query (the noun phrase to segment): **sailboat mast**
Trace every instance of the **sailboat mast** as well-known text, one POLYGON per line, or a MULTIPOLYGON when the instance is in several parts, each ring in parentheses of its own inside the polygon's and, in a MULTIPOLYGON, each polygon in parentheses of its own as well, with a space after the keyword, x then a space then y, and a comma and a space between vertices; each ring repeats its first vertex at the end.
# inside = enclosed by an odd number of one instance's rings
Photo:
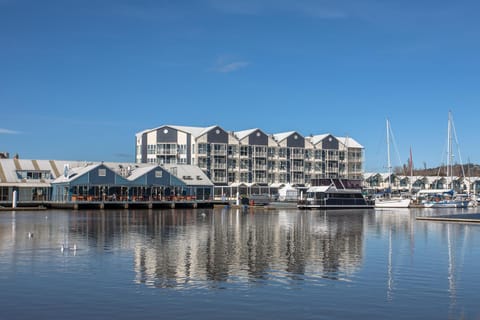
POLYGON ((388 118, 386 120, 386 127, 387 133, 386 137, 387 141, 387 157, 388 175, 388 187, 391 188, 391 168, 390 149, 390 126, 388 118))
POLYGON ((412 150, 410 146, 410 154, 409 161, 410 173, 409 190, 410 194, 412 193, 413 185, 413 167, 412 150))
POLYGON ((448 131, 447 129, 448 136, 447 165, 447 177, 450 177, 450 188, 453 188, 453 162, 452 141, 452 126, 451 111, 449 111, 448 118, 448 131))

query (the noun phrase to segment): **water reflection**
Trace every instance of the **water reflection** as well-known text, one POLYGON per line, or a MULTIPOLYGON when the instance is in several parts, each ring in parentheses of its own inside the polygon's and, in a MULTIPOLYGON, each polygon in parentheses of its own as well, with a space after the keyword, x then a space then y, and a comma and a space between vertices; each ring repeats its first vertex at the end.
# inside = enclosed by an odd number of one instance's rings
POLYGON ((425 216, 434 216, 438 215, 474 213, 465 209, 461 209, 449 211, 441 210, 410 209, 406 210, 397 209, 393 210, 375 211, 375 232, 388 240, 387 252, 386 283, 386 288, 387 301, 394 301, 396 292, 402 290, 402 284, 396 278, 400 279, 408 285, 407 279, 412 276, 412 280, 421 284, 436 281, 431 287, 436 285, 448 292, 448 302, 450 318, 455 318, 459 314, 463 314, 464 310, 458 310, 458 285, 459 275, 463 274, 463 268, 466 252, 471 251, 474 240, 470 238, 472 230, 478 232, 480 225, 474 224, 416 221, 415 217, 420 215, 425 216), (412 261, 416 259, 431 259, 428 263, 412 261), (415 255, 418 246, 422 258, 415 255), (408 275, 410 271, 416 272, 416 274, 408 275), (416 266, 408 268, 408 264, 416 266))
POLYGON ((227 283, 270 281, 285 281, 285 277, 297 280, 306 275, 334 279, 339 279, 355 271, 361 263, 362 247, 363 214, 338 214, 298 213, 286 212, 245 214, 238 210, 232 211, 208 211, 205 216, 189 211, 181 213, 184 219, 168 218, 171 214, 166 214, 149 236, 149 242, 135 246, 135 261, 136 281, 159 287, 182 287, 193 285, 223 286, 227 283))
MULTIPOLYGON (((360 267, 362 262, 365 212, 358 211, 320 212, 274 211, 259 211, 219 210, 116 211, 84 211, 11 214, 10 223, 0 223, 0 241, 1 259, 19 265, 41 257, 40 251, 49 251, 43 255, 47 260, 50 254, 76 255, 77 251, 84 254, 91 250, 106 253, 118 250, 130 250, 133 254, 135 281, 149 286, 183 288, 204 286, 223 287, 230 284, 257 283, 264 281, 298 281, 307 277, 345 280, 360 267), (27 233, 33 233, 33 237, 29 238, 27 233)), ((1 219, 5 221, 9 218, 4 214, 1 219)))

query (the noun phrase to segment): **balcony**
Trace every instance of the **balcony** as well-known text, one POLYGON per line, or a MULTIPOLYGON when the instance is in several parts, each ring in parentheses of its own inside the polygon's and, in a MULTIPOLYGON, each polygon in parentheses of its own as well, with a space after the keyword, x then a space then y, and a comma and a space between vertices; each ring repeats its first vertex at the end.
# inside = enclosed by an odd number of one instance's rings
POLYGON ((265 177, 255 177, 253 182, 258 183, 267 183, 267 178, 265 177))
POLYGON ((292 166, 292 171, 302 171, 303 173, 304 169, 304 166, 292 166))
POLYGON ((225 150, 212 150, 211 154, 214 155, 219 155, 223 156, 227 155, 227 151, 225 150))
POLYGON ((301 184, 305 183, 304 179, 302 177, 301 179, 299 178, 295 179, 292 179, 291 183, 294 184, 301 184))
POLYGON ((160 149, 157 151, 157 155, 170 155, 175 156, 177 153, 176 148, 175 150, 169 149, 160 149))
POLYGON ((326 161, 339 161, 339 156, 337 155, 328 155, 327 154, 326 161))
POLYGON ((291 159, 302 159, 306 158, 304 156, 304 154, 291 154, 291 159))
POLYGON ((213 169, 226 169, 226 164, 224 163, 214 163, 212 166, 213 169))
POLYGON ((254 152, 253 155, 253 157, 258 158, 266 158, 267 156, 267 152, 254 152))
POLYGON ((227 182, 227 178, 225 177, 221 177, 221 176, 219 177, 213 177, 212 180, 214 183, 225 183, 227 182))

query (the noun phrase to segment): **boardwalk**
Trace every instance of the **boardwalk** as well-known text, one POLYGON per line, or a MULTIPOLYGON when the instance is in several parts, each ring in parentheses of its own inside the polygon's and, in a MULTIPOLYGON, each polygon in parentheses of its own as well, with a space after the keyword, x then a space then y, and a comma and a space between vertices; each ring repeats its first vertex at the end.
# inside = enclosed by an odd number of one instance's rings
POLYGON ((12 208, 12 202, 0 202, 0 210, 7 211, 13 210, 42 209, 46 208, 57 209, 72 209, 76 210, 81 209, 139 209, 168 208, 172 209, 179 208, 211 208, 217 205, 229 205, 229 201, 209 200, 164 200, 160 201, 74 201, 68 202, 46 201, 17 202, 17 208, 12 208))
POLYGON ((421 216, 415 218, 418 220, 430 221, 451 222, 474 223, 480 223, 480 213, 476 213, 472 214, 453 214, 449 215, 431 216, 421 216))

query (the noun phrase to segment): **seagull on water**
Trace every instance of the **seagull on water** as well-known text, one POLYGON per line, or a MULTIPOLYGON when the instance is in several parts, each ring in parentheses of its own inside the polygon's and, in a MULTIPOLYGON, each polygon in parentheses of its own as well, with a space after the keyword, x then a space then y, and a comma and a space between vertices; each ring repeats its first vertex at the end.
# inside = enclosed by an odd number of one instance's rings
POLYGON ((32 232, 28 232, 28 238, 33 238, 33 233, 32 232))

